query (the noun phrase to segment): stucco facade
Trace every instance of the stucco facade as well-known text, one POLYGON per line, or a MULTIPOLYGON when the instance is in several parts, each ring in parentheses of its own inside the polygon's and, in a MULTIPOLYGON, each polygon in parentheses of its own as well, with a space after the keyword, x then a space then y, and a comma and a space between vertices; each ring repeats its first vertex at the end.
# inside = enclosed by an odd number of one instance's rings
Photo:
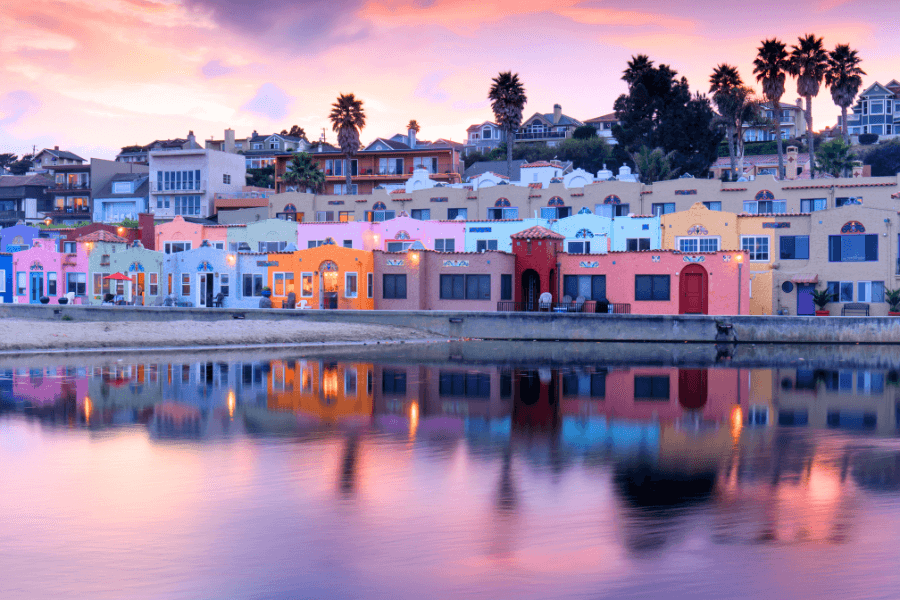
MULTIPOLYGON (((220 293, 224 294, 223 307, 258 307, 258 297, 246 299, 241 297, 241 275, 238 265, 238 254, 207 245, 202 245, 198 248, 164 255, 163 270, 164 279, 161 293, 174 296, 180 301, 191 302, 193 306, 212 306, 220 293)), ((263 274, 266 269, 260 269, 263 274)))
POLYGON ((484 247, 496 243, 496 250, 504 252, 511 252, 512 248, 511 235, 535 226, 550 227, 550 221, 546 219, 533 218, 535 219, 504 220, 468 221, 463 224, 465 228, 465 247, 456 249, 468 252, 474 252, 479 251, 479 242, 483 242, 484 247))
POLYGON ((34 239, 32 248, 14 253, 12 259, 12 268, 15 274, 14 285, 14 303, 38 303, 41 296, 49 296, 51 305, 58 303, 58 298, 66 294, 68 285, 76 292, 75 303, 80 304, 85 301, 88 273, 88 259, 83 248, 78 248, 72 253, 57 252, 54 240, 34 239))
POLYGON ((199 248, 204 240, 208 240, 215 248, 217 241, 222 248, 226 247, 227 238, 232 229, 237 230, 243 226, 211 226, 186 221, 180 216, 176 216, 170 221, 155 226, 155 248, 167 254, 175 251, 172 244, 189 244, 190 249, 199 248))
POLYGON ((22 224, 18 224, 0 229, 0 251, 5 252, 15 252, 27 249, 31 247, 34 239, 38 238, 43 230, 39 228, 22 224))
POLYGON ((14 281, 12 255, 11 253, 0 253, 0 302, 5 303, 11 303, 13 299, 13 289, 14 281))
POLYGON ((170 218, 180 215, 199 217, 207 217, 214 213, 213 199, 217 193, 231 193, 240 192, 246 183, 246 169, 245 158, 241 155, 197 148, 197 149, 156 151, 149 152, 150 198, 150 211, 158 218, 170 218))
POLYGON ((372 252, 328 244, 294 252, 269 253, 267 259, 267 284, 271 289, 273 307, 281 307, 291 291, 295 293, 298 308, 304 300, 308 308, 365 310, 374 309, 373 289, 374 281, 374 266, 372 252))
MULTIPOLYGON (((222 227, 221 230, 227 242, 226 248, 233 251, 240 250, 242 243, 246 243, 250 252, 267 252, 271 250, 283 249, 289 244, 297 244, 297 226, 295 222, 278 219, 267 219, 267 220, 249 223, 244 226, 233 226, 222 227), (276 246, 270 248, 268 243, 272 243, 276 246), (266 242, 262 247, 260 242, 266 242)), ((216 227, 208 228, 208 230, 219 229, 216 227)))

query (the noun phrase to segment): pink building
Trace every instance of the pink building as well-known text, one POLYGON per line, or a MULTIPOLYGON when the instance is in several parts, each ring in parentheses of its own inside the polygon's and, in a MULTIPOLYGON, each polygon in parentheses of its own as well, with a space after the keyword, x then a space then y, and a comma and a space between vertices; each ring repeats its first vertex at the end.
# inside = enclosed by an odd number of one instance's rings
POLYGON ((298 223, 298 250, 324 244, 328 239, 333 240, 335 245, 370 251, 379 250, 390 252, 403 252, 418 240, 427 250, 450 251, 463 251, 465 242, 465 223, 450 221, 426 221, 400 216, 386 221, 374 222, 363 221, 298 223))
POLYGON ((186 221, 180 216, 176 216, 172 221, 155 227, 155 249, 166 254, 180 251, 199 248, 203 240, 209 240, 212 246, 223 249, 227 248, 227 226, 207 226, 186 221))
POLYGON ((40 238, 36 238, 31 248, 13 254, 14 290, 14 302, 40 304, 40 298, 46 296, 51 304, 58 304, 58 298, 64 296, 70 291, 75 293, 75 304, 82 304, 87 293, 88 259, 83 247, 76 246, 75 252, 57 252, 55 240, 40 238))
POLYGON ((379 224, 363 221, 352 221, 350 222, 306 222, 297 224, 297 249, 301 250, 325 244, 329 239, 334 241, 334 245, 370 251, 377 247, 375 230, 379 224))

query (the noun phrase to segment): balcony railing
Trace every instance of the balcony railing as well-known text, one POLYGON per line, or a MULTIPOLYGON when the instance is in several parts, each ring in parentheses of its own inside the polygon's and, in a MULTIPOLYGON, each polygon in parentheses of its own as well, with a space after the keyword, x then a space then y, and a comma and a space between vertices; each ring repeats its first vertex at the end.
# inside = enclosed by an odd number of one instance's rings
POLYGON ((86 214, 90 212, 90 207, 86 206, 55 206, 51 212, 51 213, 64 214, 86 214))
POLYGON ((498 301, 497 310, 501 312, 543 312, 576 313, 631 314, 631 306, 627 303, 609 303, 590 300, 579 303, 574 301, 563 303, 540 303, 536 301, 531 303, 508 301, 498 301))
POLYGON ((90 183, 86 182, 73 183, 65 182, 60 183, 55 183, 51 190, 87 190, 91 188, 90 183))
POLYGON ((178 183, 164 183, 161 185, 157 182, 151 182, 150 192, 156 194, 164 193, 169 194, 204 193, 206 190, 206 180, 197 182, 176 184, 178 183), (179 186, 177 190, 175 186, 179 186))
POLYGON ((255 191, 251 192, 243 192, 221 193, 215 193, 214 199, 267 199, 272 192, 262 192, 255 191))
POLYGON ((516 132, 516 140, 531 140, 554 139, 562 139, 567 137, 567 133, 564 131, 547 131, 543 132, 516 132))

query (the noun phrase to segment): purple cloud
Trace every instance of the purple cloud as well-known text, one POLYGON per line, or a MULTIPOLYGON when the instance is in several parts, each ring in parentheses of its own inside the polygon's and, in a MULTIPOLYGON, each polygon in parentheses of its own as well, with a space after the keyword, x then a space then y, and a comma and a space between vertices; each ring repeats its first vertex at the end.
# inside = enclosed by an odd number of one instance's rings
POLYGON ((288 116, 290 106, 293 102, 294 98, 276 85, 272 83, 266 83, 261 86, 254 97, 241 107, 241 110, 247 112, 262 116, 274 121, 280 121, 284 119, 288 116))
POLYGON ((14 90, 0 97, 0 126, 11 124, 15 123, 23 117, 36 113, 41 105, 40 100, 33 94, 24 90, 14 90))
POLYGON ((226 65, 219 60, 212 60, 205 64, 201 69, 201 73, 208 79, 210 79, 229 75, 235 72, 236 68, 231 66, 226 65))
POLYGON ((448 72, 442 71, 438 71, 429 74, 421 79, 414 92, 414 96, 432 101, 438 103, 443 103, 450 99, 450 94, 441 88, 441 83, 448 77, 448 72))

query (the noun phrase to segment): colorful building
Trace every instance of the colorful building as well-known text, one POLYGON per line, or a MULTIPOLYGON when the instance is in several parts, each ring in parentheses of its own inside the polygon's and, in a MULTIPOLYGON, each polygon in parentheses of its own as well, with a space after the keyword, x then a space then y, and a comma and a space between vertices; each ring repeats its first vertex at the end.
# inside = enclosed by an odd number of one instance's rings
POLYGON ((124 296, 127 302, 147 306, 162 303, 165 295, 163 287, 164 275, 164 253, 144 248, 139 241, 128 243, 123 239, 103 231, 98 231, 78 239, 78 244, 84 247, 89 258, 89 273, 92 287, 88 290, 90 303, 100 304, 107 293, 124 296), (111 280, 106 278, 118 272, 133 281, 111 280))
MULTIPOLYGON (((163 272, 165 279, 161 293, 174 296, 181 302, 190 302, 193 307, 210 307, 216 305, 221 297, 223 307, 254 307, 258 305, 258 299, 254 302, 252 298, 244 301, 238 293, 240 277, 237 254, 224 249, 212 246, 208 241, 203 241, 200 247, 164 255, 163 272)), ((265 269, 260 269, 257 273, 263 273, 265 269)))
POLYGON ((13 266, 11 253, 0 253, 0 303, 11 303, 13 300, 13 266))
POLYGON ((266 281, 272 292, 271 298, 273 307, 281 307, 287 299, 289 293, 294 292, 298 307, 304 304, 309 308, 370 310, 374 308, 374 266, 372 252, 328 244, 297 251, 269 253, 265 261, 259 261, 259 266, 267 268, 266 281))
POLYGON ((221 226, 213 226, 187 221, 182 216, 175 216, 172 221, 155 226, 155 244, 154 248, 167 254, 198 248, 204 240, 208 240, 213 247, 222 249, 226 248, 227 232, 231 227, 221 226))
POLYGON ((468 221, 462 224, 465 228, 465 247, 455 249, 467 252, 478 252, 484 250, 495 250, 503 252, 511 252, 512 248, 511 235, 535 226, 550 227, 550 221, 546 219, 532 218, 528 219, 493 220, 479 221, 468 221))
POLYGON ((283 251, 288 245, 297 245, 297 223, 280 219, 268 219, 260 221, 249 223, 243 226, 239 225, 224 227, 208 227, 207 230, 219 229, 224 232, 227 243, 227 248, 232 251, 267 252, 283 251))
POLYGON ((14 253, 12 267, 15 274, 14 302, 39 304, 42 296, 50 297, 50 303, 58 303, 58 298, 71 291, 75 293, 75 304, 84 303, 87 292, 88 260, 83 248, 77 248, 71 253, 56 252, 55 242, 39 238, 34 240, 31 248, 14 253))
POLYGON ((27 225, 20 223, 0 230, 0 252, 16 252, 31 248, 34 240, 40 237, 44 237, 40 228, 27 225))

